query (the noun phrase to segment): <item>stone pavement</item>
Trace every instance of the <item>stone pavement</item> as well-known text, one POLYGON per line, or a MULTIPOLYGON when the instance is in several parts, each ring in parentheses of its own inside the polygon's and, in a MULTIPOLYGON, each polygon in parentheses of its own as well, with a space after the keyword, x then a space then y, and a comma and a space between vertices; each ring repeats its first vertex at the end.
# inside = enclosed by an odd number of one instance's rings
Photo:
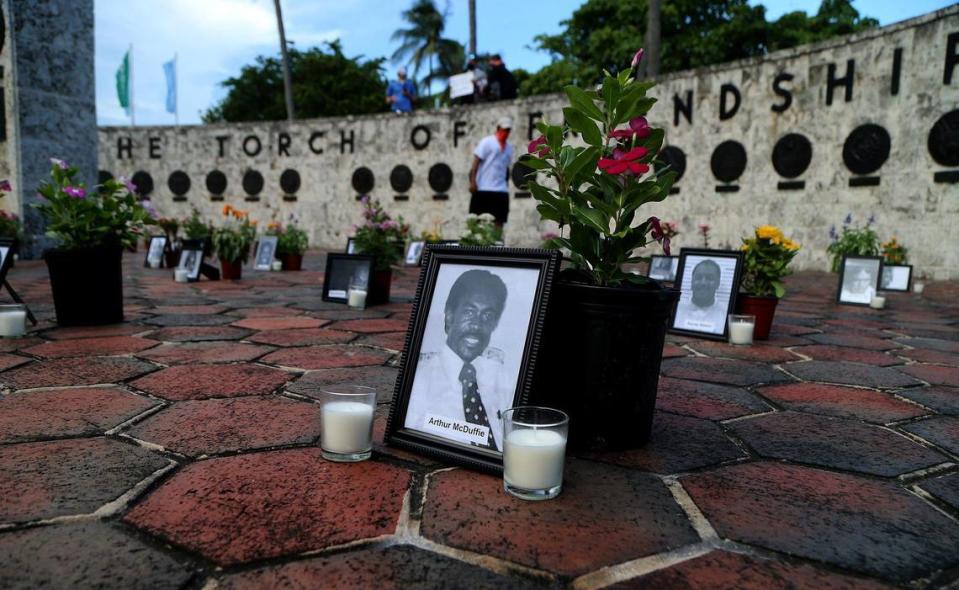
POLYGON ((666 348, 653 439, 644 450, 570 457, 563 494, 555 502, 527 503, 508 497, 498 478, 454 468, 377 443, 372 461, 351 465, 328 463, 319 456, 316 396, 322 384, 350 380, 376 386, 381 394, 375 435, 381 441, 409 310, 416 272, 403 269, 394 281, 394 303, 360 312, 320 301, 323 254, 310 253, 306 272, 247 274, 242 282, 175 284, 168 271, 142 269, 142 254, 126 256, 126 324, 94 328, 56 328, 43 263, 20 263, 10 276, 43 321, 28 337, 0 342, 0 588, 275 588, 361 587, 490 588, 560 587, 671 588, 809 588, 956 587, 959 571, 959 289, 955 283, 932 284, 923 295, 892 294, 886 311, 834 305, 835 276, 813 272, 793 277, 770 342, 746 348, 671 335, 666 348))

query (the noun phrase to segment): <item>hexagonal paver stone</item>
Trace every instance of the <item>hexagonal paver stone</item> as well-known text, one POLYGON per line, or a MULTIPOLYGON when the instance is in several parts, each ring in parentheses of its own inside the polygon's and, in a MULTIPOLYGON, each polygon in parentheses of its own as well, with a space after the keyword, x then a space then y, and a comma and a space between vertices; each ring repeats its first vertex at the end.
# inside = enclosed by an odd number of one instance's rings
POLYGON ((235 318, 223 315, 211 314, 165 314, 148 318, 145 323, 166 327, 193 326, 217 326, 229 324, 234 321, 235 318))
POLYGON ((959 354, 959 342, 935 338, 899 338, 895 342, 912 347, 951 353, 959 354))
POLYGON ((175 400, 200 399, 218 397, 233 397, 270 394, 295 376, 284 371, 256 365, 212 365, 181 365, 167 368, 132 382, 132 386, 166 399, 175 400))
POLYGON ((111 337, 60 340, 47 342, 24 350, 26 353, 41 357, 52 358, 89 356, 100 356, 121 355, 135 353, 157 345, 154 341, 132 336, 113 336, 111 337))
POLYGON ((386 403, 392 399, 396 379, 398 375, 398 370, 392 367, 380 366, 368 366, 366 367, 327 369, 311 371, 286 388, 289 392, 307 396, 314 398, 318 398, 323 387, 334 384, 350 383, 375 388, 377 392, 377 401, 386 403))
POLYGON ((711 590, 879 590, 892 588, 875 581, 828 572, 807 564, 796 564, 723 551, 715 551, 706 555, 685 561, 670 567, 608 587, 617 590, 636 588, 684 590, 697 590, 707 588, 711 590))
POLYGON ((305 315, 305 311, 299 309, 287 307, 267 306, 269 307, 245 307, 232 310, 228 314, 244 318, 270 318, 305 315))
POLYGON ((369 309, 365 310, 358 310, 346 309, 340 304, 336 309, 317 311, 313 313, 316 317, 332 321, 362 319, 385 318, 389 316, 389 313, 385 311, 373 310, 369 309))
POLYGON ((792 363, 785 366, 786 370, 803 380, 810 381, 870 387, 880 389, 887 389, 920 385, 919 381, 903 374, 894 369, 849 362, 817 361, 792 363))
POLYGON ((549 502, 530 503, 511 497, 503 491, 501 478, 460 470, 438 473, 430 479, 421 529, 424 536, 437 542, 560 574, 575 576, 606 566, 673 549, 698 541, 697 535, 663 483, 652 475, 587 461, 572 460, 567 463, 563 490, 559 497, 549 502))
POLYGON ((19 444, 0 447, 0 522, 21 522, 67 515, 92 513, 105 504, 117 498, 141 481, 168 464, 166 459, 139 447, 104 438, 94 438, 19 444))
POLYGON ((847 332, 843 333, 830 332, 832 333, 816 334, 805 336, 810 340, 819 344, 833 345, 847 347, 859 348, 868 350, 883 351, 895 349, 901 346, 894 341, 887 339, 878 338, 861 334, 847 332))
POLYGON ((320 436, 320 405, 277 397, 244 397, 233 399, 217 399, 180 402, 137 425, 127 433, 135 438, 157 444, 175 452, 191 456, 257 449, 302 443, 310 443, 320 436))
POLYGON ((357 336, 352 333, 321 328, 306 328, 291 330, 269 330, 258 332, 249 337, 250 341, 280 346, 299 346, 333 344, 344 344, 353 340, 357 336))
POLYGON ((713 420, 723 420, 746 415, 768 412, 771 408, 754 395, 743 389, 728 386, 661 377, 659 381, 656 406, 658 410, 713 420))
POLYGON ((166 343, 137 355, 143 358, 164 364, 228 363, 254 360, 273 350, 272 347, 252 345, 247 343, 227 342, 191 342, 187 343, 166 343))
POLYGON ((141 325, 128 323, 98 326, 76 327, 58 327, 44 332, 43 336, 54 340, 86 338, 101 338, 119 336, 126 336, 140 333, 146 331, 148 328, 141 325))
POLYGON ((955 367, 959 366, 959 354, 919 348, 915 349, 896 351, 897 356, 908 358, 914 361, 925 363, 943 365, 955 367))
POLYGON ((262 358, 262 362, 288 367, 304 369, 320 369, 382 365, 392 356, 387 352, 361 347, 339 346, 311 346, 298 348, 281 349, 262 358))
POLYGON ((124 532, 117 526, 99 522, 41 527, 0 534, 0 553, 4 556, 0 563, 0 586, 8 590, 31 590, 37 588, 89 588, 162 589, 175 590, 184 586, 194 574, 190 565, 179 561, 124 532))
POLYGON ((746 454, 726 437, 718 425, 711 421, 659 412, 654 417, 651 438, 645 446, 639 449, 599 453, 588 453, 581 456, 626 467, 634 467, 647 471, 663 474, 672 474, 717 464, 742 457, 746 454))
POLYGON ((507 578, 480 567, 410 546, 390 546, 392 547, 363 549, 335 555, 273 566, 228 576, 222 580, 219 586, 222 590, 250 590, 280 587, 305 590, 316 588, 375 588, 379 590, 404 590, 410 588, 461 588, 497 590, 503 588, 517 589, 542 588, 542 584, 514 576, 507 578))
POLYGON ((661 372, 664 376, 739 386, 746 386, 767 383, 789 382, 794 380, 787 375, 765 364, 752 362, 696 357, 686 357, 663 360, 661 372))
POLYGON ((933 365, 917 364, 898 367, 898 370, 925 381, 933 385, 938 385, 954 387, 959 387, 959 368, 933 365))
POLYGON ((705 473, 686 476, 680 482, 722 537, 836 565, 845 569, 899 581, 911 580, 932 571, 950 567, 959 562, 959 525, 916 496, 892 483, 805 467, 768 462, 757 462, 724 467, 705 473))
POLYGON ((86 436, 103 432, 155 406, 158 402, 115 388, 100 387, 61 389, 12 393, 0 399, 0 443, 5 443, 54 438, 86 436))
POLYGON ((33 359, 17 355, 12 354, 0 353, 0 371, 6 370, 29 362, 33 359))
POLYGON ((924 387, 904 390, 895 392, 898 395, 904 397, 922 405, 932 409, 940 413, 952 415, 959 415, 959 388, 937 387, 924 387))
POLYGON ((238 340, 243 339, 250 335, 252 331, 230 326, 197 326, 193 327, 173 327, 160 329, 149 333, 145 337, 154 340, 169 342, 192 342, 227 340, 238 340))
POLYGON ((890 477, 932 466, 947 461, 946 457, 890 430, 852 420, 792 412, 781 412, 735 422, 729 426, 762 456, 870 474, 890 477))
POLYGON ((391 319, 366 319, 348 320, 336 322, 326 327, 331 329, 363 333, 399 332, 407 330, 408 325, 408 320, 391 319))
POLYGON ((156 369, 155 365, 129 358, 117 357, 95 357, 93 358, 68 358, 47 360, 15 368, 0 374, 0 383, 14 389, 102 384, 122 382, 156 369))
POLYGON ((771 346, 756 343, 752 346, 736 346, 723 342, 703 340, 692 342, 688 345, 695 350, 710 357, 726 358, 771 363, 778 363, 799 360, 798 356, 777 346, 771 346))
POLYGON ((893 355, 899 352, 895 351, 889 353, 857 348, 826 345, 812 345, 793 348, 794 352, 816 360, 854 362, 884 367, 904 364, 903 360, 893 355))
POLYGON ((281 330, 296 329, 319 328, 329 322, 309 317, 293 316, 288 317, 258 318, 250 318, 232 322, 234 326, 255 330, 281 330))
POLYGON ((395 529, 410 479, 410 473, 397 467, 372 461, 354 464, 340 464, 323 461, 319 447, 257 453, 197 462, 188 466, 162 485, 126 516, 125 520, 137 527, 198 552, 222 565, 299 553, 392 533, 395 529))
POLYGON ((6 353, 18 351, 45 342, 44 340, 34 337, 21 337, 19 338, 4 338, 0 339, 0 353, 6 353))
POLYGON ((194 305, 161 305, 149 310, 151 312, 160 315, 189 315, 212 314, 219 314, 229 309, 224 306, 212 304, 196 304, 194 305))
POLYGON ((883 424, 924 415, 927 411, 913 404, 901 401, 890 394, 873 390, 814 383, 796 383, 760 388, 759 393, 787 409, 819 414, 858 419, 883 424))
POLYGON ((932 443, 941 447, 954 454, 959 455, 959 418, 952 416, 936 416, 904 426, 903 429, 919 436, 932 443))
POLYGON ((920 484, 921 488, 950 505, 955 509, 959 509, 959 473, 954 473, 945 476, 924 481, 920 484))

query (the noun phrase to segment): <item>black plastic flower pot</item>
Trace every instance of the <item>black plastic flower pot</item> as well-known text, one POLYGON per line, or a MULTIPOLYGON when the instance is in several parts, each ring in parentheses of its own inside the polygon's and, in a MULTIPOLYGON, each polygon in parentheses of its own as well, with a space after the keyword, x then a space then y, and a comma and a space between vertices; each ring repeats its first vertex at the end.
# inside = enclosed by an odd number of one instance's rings
POLYGON ((123 322, 122 248, 118 246, 110 247, 99 247, 67 250, 56 249, 44 251, 44 258, 48 267, 57 321, 60 326, 81 326, 111 324, 123 322))
POLYGON ((659 284, 619 287, 599 287, 560 279, 555 285, 545 326, 530 403, 563 409, 570 417, 569 447, 578 450, 621 450, 641 447, 649 440, 654 415, 664 340, 670 314, 679 297, 679 290, 662 288, 659 284))

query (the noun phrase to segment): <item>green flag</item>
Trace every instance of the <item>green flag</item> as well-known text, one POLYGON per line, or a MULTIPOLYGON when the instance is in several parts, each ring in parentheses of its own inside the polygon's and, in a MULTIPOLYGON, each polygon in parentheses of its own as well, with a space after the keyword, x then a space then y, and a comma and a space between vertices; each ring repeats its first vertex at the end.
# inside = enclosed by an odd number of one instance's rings
POLYGON ((129 116, 130 112, 130 50, 124 56, 123 60, 116 73, 116 85, 118 98, 120 106, 124 108, 129 116))

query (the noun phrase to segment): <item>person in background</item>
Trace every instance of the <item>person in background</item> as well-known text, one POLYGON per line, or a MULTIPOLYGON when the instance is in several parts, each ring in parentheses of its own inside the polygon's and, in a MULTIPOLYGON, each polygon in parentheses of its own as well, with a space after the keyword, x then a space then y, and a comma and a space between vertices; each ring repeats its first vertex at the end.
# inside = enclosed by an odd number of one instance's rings
POLYGON ((469 185, 472 195, 469 207, 469 213, 481 214, 488 213, 494 215, 496 227, 500 229, 507 220, 509 210, 508 179, 514 148, 507 142, 512 126, 512 118, 503 116, 498 122, 495 133, 482 139, 474 150, 474 156, 469 177, 469 185))
POLYGON ((406 67, 400 67, 397 71, 397 80, 390 81, 387 87, 386 94, 386 101, 390 106, 390 110, 396 113, 410 113, 413 109, 413 101, 416 96, 415 88, 412 82, 407 79, 406 67))
POLYGON ((514 99, 518 97, 516 80, 512 74, 506 67, 499 54, 493 54, 489 59, 489 71, 487 75, 487 80, 486 95, 490 101, 514 99))

